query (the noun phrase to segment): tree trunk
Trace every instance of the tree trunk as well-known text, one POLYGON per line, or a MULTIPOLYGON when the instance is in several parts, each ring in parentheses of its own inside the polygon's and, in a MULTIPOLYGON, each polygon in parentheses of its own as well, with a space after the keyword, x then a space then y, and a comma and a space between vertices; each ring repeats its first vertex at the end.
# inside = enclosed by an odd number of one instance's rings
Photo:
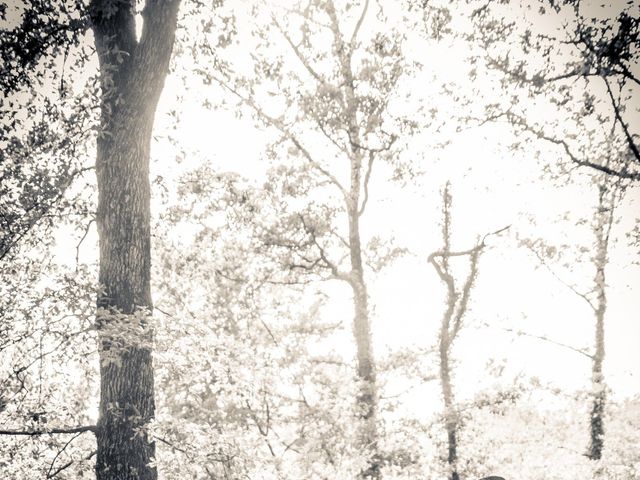
POLYGON ((596 253, 594 259, 596 270, 594 281, 594 289, 596 293, 595 318, 595 350, 592 360, 592 406, 589 419, 590 425, 590 442, 588 452, 588 457, 593 460, 599 460, 602 456, 604 445, 604 419, 606 400, 606 386, 603 371, 603 365, 605 354, 605 340, 604 323, 607 304, 606 290, 605 269, 608 259, 608 248, 609 234, 613 219, 614 199, 612 195, 610 203, 607 200, 608 190, 606 186, 600 186, 598 209, 596 213, 596 223, 595 227, 596 239, 596 253))
POLYGON ((164 84, 173 43, 179 1, 147 1, 143 12, 144 24, 140 41, 136 40, 134 9, 136 1, 120 1, 97 0, 92 2, 90 11, 96 47, 99 56, 102 93, 101 131, 98 136, 96 167, 98 190, 97 222, 100 247, 100 291, 98 296, 96 324, 99 338, 101 388, 97 437, 96 475, 98 480, 155 480, 158 472, 151 464, 155 455, 155 445, 144 430, 154 416, 154 383, 152 359, 152 326, 150 320, 152 305, 150 286, 150 189, 149 178, 150 144, 156 107, 164 84))
POLYGON ((451 373, 449 353, 450 346, 449 333, 449 321, 447 320, 450 316, 444 317, 440 334, 439 349, 440 362, 439 363, 439 371, 445 415, 445 428, 447 435, 447 462, 450 472, 451 480, 459 480, 459 475, 457 469, 457 440, 458 426, 457 415, 455 411, 455 401, 451 377, 451 373))
MULTIPOLYGON (((376 421, 377 399, 376 374, 373 353, 368 303, 368 297, 363 268, 359 227, 359 220, 357 209, 349 208, 349 236, 351 265, 352 269, 350 283, 353 292, 354 310, 354 317, 353 328, 357 351, 357 372, 361 387, 357 400, 362 422, 361 439, 361 444, 373 453, 368 466, 361 474, 361 478, 369 478, 376 479, 381 477, 381 460, 378 451, 378 438, 376 421)), ((353 205, 357 205, 356 201, 353 205)))
MULTIPOLYGON (((361 446, 371 452, 368 465, 360 474, 361 479, 378 479, 382 477, 381 468, 381 458, 378 448, 378 437, 376 421, 377 405, 377 390, 368 305, 368 296, 364 274, 359 219, 364 212, 365 204, 360 205, 360 192, 367 189, 368 175, 362 178, 362 168, 363 152, 358 115, 358 108, 354 86, 356 84, 351 64, 355 39, 359 26, 354 32, 351 42, 347 43, 341 32, 337 14, 333 0, 323 3, 330 20, 333 36, 335 52, 339 61, 339 66, 343 81, 341 87, 344 95, 343 110, 350 145, 344 150, 349 159, 350 169, 350 185, 346 199, 349 233, 349 251, 351 267, 349 274, 349 283, 353 291, 354 311, 353 328, 357 351, 357 372, 361 387, 357 400, 362 422, 360 440, 361 446)), ((363 16, 366 12, 368 3, 365 3, 363 16)))
MULTIPOLYGON (((603 367, 603 363, 605 354, 604 339, 604 316, 606 309, 606 297, 603 289, 598 288, 598 306, 596 310, 596 318, 595 351, 592 363, 592 407, 590 417, 590 442, 588 454, 589 458, 593 460, 598 460, 601 458, 604 445, 604 419, 606 399, 606 385, 604 380, 603 367)), ((604 268, 598 268, 597 278, 601 279, 601 285, 604 285, 604 268)))

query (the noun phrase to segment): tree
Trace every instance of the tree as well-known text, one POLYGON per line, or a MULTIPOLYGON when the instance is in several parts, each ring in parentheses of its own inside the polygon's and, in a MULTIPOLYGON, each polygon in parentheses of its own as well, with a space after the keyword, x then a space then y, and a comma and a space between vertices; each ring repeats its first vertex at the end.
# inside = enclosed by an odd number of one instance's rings
POLYGON ((614 217, 616 194, 615 190, 611 193, 608 185, 598 185, 598 201, 594 224, 595 242, 596 251, 593 260, 595 268, 594 282, 595 304, 590 303, 595 315, 595 347, 592 359, 592 407, 590 415, 590 441, 588 449, 588 456, 593 460, 599 460, 602 456, 604 441, 604 425, 606 394, 606 385, 603 372, 603 365, 605 354, 605 317, 607 305, 605 270, 608 260, 609 240, 614 217))
POLYGON ((600 173, 593 178, 597 193, 597 199, 592 218, 578 223, 588 223, 593 237, 593 246, 589 247, 580 247, 580 253, 572 264, 577 264, 585 254, 589 254, 589 260, 594 271, 592 285, 586 292, 565 280, 563 275, 557 272, 557 267, 550 266, 547 260, 552 259, 558 261, 569 247, 560 248, 547 244, 541 239, 536 240, 524 239, 520 243, 530 249, 541 263, 563 284, 588 305, 594 316, 594 348, 590 353, 579 349, 573 349, 586 356, 591 361, 591 388, 589 393, 591 405, 589 413, 589 444, 587 450, 587 457, 593 460, 600 460, 603 455, 605 436, 604 426, 607 388, 603 368, 606 350, 605 345, 605 323, 607 307, 607 288, 605 271, 609 260, 611 231, 616 219, 615 214, 616 208, 624 194, 624 189, 618 182, 613 184, 607 179, 605 174, 600 173))
MULTIPOLYGON (((460 423, 455 397, 452 375, 452 363, 451 354, 454 343, 463 325, 463 318, 467 312, 471 293, 478 274, 478 263, 485 244, 486 235, 477 245, 470 249, 463 251, 451 251, 451 215, 452 197, 450 191, 450 185, 448 181, 443 190, 443 217, 442 230, 443 248, 429 255, 428 260, 435 270, 441 280, 447 287, 446 307, 438 334, 438 361, 441 392, 444 408, 444 419, 447 436, 447 460, 451 480, 459 480, 460 476, 458 463, 459 451, 458 443, 460 423), (469 263, 469 269, 465 280, 461 288, 457 287, 455 279, 450 266, 450 260, 457 257, 468 257, 469 263)), ((492 234, 501 233, 503 229, 492 234)))
MULTIPOLYGON (((282 265, 294 262, 285 252, 265 246, 265 230, 275 231, 274 222, 286 216, 286 204, 292 197, 282 197, 279 186, 286 176, 277 168, 267 185, 255 184, 232 173, 217 172, 208 163, 179 179, 177 204, 171 207, 161 223, 167 234, 156 232, 159 275, 154 280, 160 311, 167 322, 159 322, 156 329, 159 409, 166 413, 154 428, 153 436, 173 447, 157 460, 166 477, 190 475, 230 478, 276 475, 283 479, 355 477, 361 466, 361 453, 351 440, 358 422, 347 420, 355 416, 354 387, 351 382, 335 382, 335 378, 348 378, 353 365, 332 347, 350 335, 342 320, 325 314, 324 308, 329 299, 321 282, 311 281, 310 274, 283 271, 282 265), (172 231, 189 232, 167 245, 172 231)), ((290 243, 292 232, 290 226, 286 230, 290 243)), ((306 256, 313 252, 298 252, 306 256)))
POLYGON ((135 2, 114 2, 95 0, 91 5, 89 11, 100 67, 100 78, 102 91, 101 122, 97 143, 96 173, 99 194, 97 220, 100 243, 100 263, 97 325, 100 345, 100 376, 101 380, 100 415, 97 427, 96 475, 98 479, 153 479, 158 476, 153 461, 155 446, 144 430, 155 412, 153 366, 151 352, 152 326, 148 318, 152 305, 150 286, 150 196, 149 173, 150 144, 156 108, 168 70, 175 33, 179 1, 147 1, 142 12, 144 21, 140 38, 136 41, 135 2))
MULTIPOLYGON (((96 433, 97 444, 96 473, 98 479, 152 479, 158 477, 153 462, 155 446, 144 430, 154 415, 154 386, 151 352, 152 326, 148 319, 152 306, 150 288, 149 150, 156 108, 168 70, 176 27, 179 0, 147 1, 141 13, 143 23, 139 40, 136 33, 136 2, 124 0, 93 0, 87 8, 82 2, 52 6, 47 2, 33 1, 26 5, 16 26, 3 32, 2 53, 10 75, 3 78, 4 95, 9 96, 43 78, 42 68, 57 64, 60 53, 80 44, 86 31, 91 29, 99 63, 100 92, 99 96, 100 122, 97 138, 96 172, 99 196, 96 218, 100 240, 100 287, 96 325, 100 350, 100 406, 98 425, 85 428, 96 433)), ((49 198, 60 198, 70 183, 66 174, 49 189, 35 212, 47 212, 49 198)), ((89 58, 81 52, 75 65, 89 65, 89 58)), ((23 223, 29 228, 43 215, 39 214, 23 223)))
POLYGON ((499 6, 484 6, 473 12, 477 31, 471 36, 485 48, 484 59, 487 69, 499 72, 502 87, 510 96, 507 101, 497 102, 487 106, 487 117, 482 121, 506 119, 519 130, 559 148, 561 152, 560 169, 566 173, 567 166, 585 166, 605 175, 598 181, 599 199, 593 227, 596 240, 593 262, 596 271, 592 293, 594 300, 584 295, 595 315, 595 350, 592 356, 592 390, 593 403, 590 415, 590 432, 589 458, 599 460, 602 455, 604 436, 605 385, 602 370, 604 355, 604 319, 607 306, 605 287, 605 270, 614 206, 625 185, 640 180, 639 134, 632 119, 638 114, 637 100, 640 89, 640 74, 637 67, 640 56, 640 24, 637 5, 630 2, 607 6, 588 2, 559 1, 542 1, 536 6, 515 2, 515 11, 526 14, 536 21, 516 21, 499 6), (534 120, 534 112, 542 104, 549 113, 544 122, 534 120), (518 37, 520 49, 504 49, 505 40, 518 37))
POLYGON ((337 6, 332 1, 322 2, 305 2, 297 8, 275 11, 252 9, 251 18, 269 18, 267 24, 257 26, 257 42, 250 55, 255 77, 242 75, 232 60, 219 60, 208 69, 201 69, 205 82, 218 82, 246 107, 260 122, 276 131, 279 138, 271 150, 272 157, 286 158, 288 162, 271 181, 283 184, 284 193, 292 197, 307 195, 313 189, 320 197, 328 199, 324 206, 310 204, 298 209, 289 205, 288 212, 265 236, 268 248, 289 253, 288 271, 342 281, 351 289, 353 301, 353 334, 356 346, 356 368, 360 392, 356 398, 359 406, 360 446, 371 455, 361 476, 376 478, 380 477, 381 457, 378 444, 376 368, 372 345, 371 318, 366 276, 365 242, 361 232, 362 218, 366 211, 373 166, 384 161, 399 171, 404 166, 397 160, 401 149, 395 144, 401 133, 410 134, 415 125, 404 117, 394 116, 390 106, 402 84, 401 79, 415 67, 402 56, 403 34, 396 30, 363 33, 367 22, 382 22, 385 14, 374 20, 368 1, 337 6), (287 49, 285 56, 276 49, 284 43, 287 49), (278 100, 275 107, 270 99, 275 95, 278 100))

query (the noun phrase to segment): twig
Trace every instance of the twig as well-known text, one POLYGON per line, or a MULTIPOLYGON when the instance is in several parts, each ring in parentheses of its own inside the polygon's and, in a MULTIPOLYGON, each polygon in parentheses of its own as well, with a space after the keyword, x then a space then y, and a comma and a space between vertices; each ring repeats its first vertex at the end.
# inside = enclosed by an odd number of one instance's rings
POLYGON ((80 248, 83 242, 86 238, 89 232, 90 227, 94 223, 95 219, 96 218, 92 218, 88 223, 85 228, 84 234, 83 235, 76 246, 76 272, 77 272, 79 264, 79 256, 80 248))
POLYGON ((300 50, 297 45, 294 44, 290 37, 285 31, 272 13, 272 20, 278 29, 292 49, 297 57, 305 68, 311 75, 315 79, 322 84, 327 84, 326 80, 317 72, 313 68, 309 63, 300 50))
MULTIPOLYGON (((84 432, 80 432, 75 434, 72 438, 68 440, 62 448, 56 454, 51 462, 50 466, 47 473, 47 479, 52 478, 58 474, 61 470, 59 469, 68 468, 65 466, 61 467, 55 471, 52 476, 52 470, 55 463, 58 458, 74 440, 80 436, 84 432)), ((72 460, 65 465, 70 466, 73 462, 72 460)))
POLYGON ((157 436, 153 436, 154 439, 159 441, 164 444, 169 446, 176 451, 178 451, 188 456, 189 457, 191 457, 191 455, 188 451, 176 446, 172 443, 165 439, 161 437, 157 436))
MULTIPOLYGON (((63 465, 57 469, 53 473, 47 474, 47 478, 53 478, 66 469, 72 465, 73 465, 74 461, 72 460, 63 465)), ((89 460, 98 453, 94 450, 86 457, 82 460, 89 460)))
POLYGON ((367 12, 369 4, 369 0, 365 0, 363 10, 359 18, 355 27, 351 38, 350 43, 352 50, 355 46, 355 44, 357 37, 357 35, 361 27, 367 12))
POLYGON ((559 282, 578 296, 584 300, 589 305, 591 309, 595 311, 596 307, 586 294, 582 293, 574 286, 565 281, 550 267, 542 256, 531 245, 525 245, 537 258, 541 265, 543 265, 548 272, 559 282))
MULTIPOLYGON (((515 334, 519 336, 524 336, 529 337, 548 342, 561 347, 568 349, 585 356, 590 359, 593 359, 593 356, 583 349, 577 348, 567 344, 562 343, 541 335, 537 335, 529 333, 519 330, 503 327, 492 327, 493 328, 497 328, 504 331, 515 334)), ((488 323, 483 324, 488 327, 491 327, 488 323)))

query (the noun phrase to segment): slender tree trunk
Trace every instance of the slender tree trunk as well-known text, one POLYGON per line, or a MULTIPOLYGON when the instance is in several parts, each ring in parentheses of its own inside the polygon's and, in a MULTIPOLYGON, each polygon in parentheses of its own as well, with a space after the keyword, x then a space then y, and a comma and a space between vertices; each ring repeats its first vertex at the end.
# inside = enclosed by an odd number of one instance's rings
POLYGON ((100 63, 102 94, 101 130, 98 137, 96 168, 98 191, 97 221, 100 244, 100 292, 98 296, 96 322, 99 339, 101 387, 97 436, 96 476, 98 480, 156 480, 158 471, 151 464, 155 454, 155 443, 147 436, 146 427, 155 413, 152 341, 150 275, 150 193, 149 176, 150 144, 156 107, 164 84, 173 43, 179 0, 147 1, 143 12, 144 24, 140 41, 136 39, 134 1, 94 0, 90 8, 93 32, 100 63))
MULTIPOLYGON (((455 402, 455 398, 452 377, 451 350, 455 340, 463 324, 463 319, 466 314, 472 289, 478 273, 478 262, 484 246, 484 239, 469 250, 455 252, 451 252, 451 206, 452 200, 448 181, 443 191, 443 222, 442 226, 443 244, 443 249, 430 255, 428 259, 447 288, 447 296, 446 309, 443 315, 438 338, 439 342, 439 371, 442 399, 443 397, 445 430, 447 434, 447 462, 451 480, 459 480, 458 465, 458 436, 460 428, 460 424, 455 402), (469 271, 461 289, 456 289, 456 282, 450 270, 449 258, 467 256, 469 260, 469 271)), ((493 234, 501 233, 501 229, 493 234)))
POLYGON ((361 384, 361 390, 358 397, 358 406, 361 410, 360 416, 363 422, 361 434, 361 443, 373 453, 369 466, 361 473, 362 478, 381 478, 381 461, 378 451, 378 437, 376 421, 377 401, 377 394, 375 364, 373 354, 367 292, 363 269, 358 215, 356 210, 351 210, 349 214, 349 228, 350 253, 352 269, 350 284, 353 290, 354 308, 354 320, 353 327, 357 350, 357 371, 359 380, 361 384))
POLYGON ((598 209, 596 216, 596 253, 594 259, 596 270, 594 281, 596 295, 595 314, 595 349, 592 362, 592 406, 590 414, 590 442, 588 452, 589 459, 598 460, 602 457, 605 436, 604 420, 606 401, 606 385, 603 372, 603 364, 605 356, 605 336, 604 323, 607 306, 605 270, 608 259, 608 250, 609 232, 612 224, 614 203, 612 197, 611 202, 607 201, 608 189, 604 186, 600 186, 598 209))
MULTIPOLYGON (((343 81, 341 87, 343 94, 343 113, 346 120, 349 145, 345 151, 349 159, 350 167, 350 184, 346 206, 349 225, 349 250, 351 265, 349 276, 349 283, 353 291, 354 305, 354 318, 353 327, 357 350, 357 371, 361 386, 357 401, 361 412, 362 425, 360 442, 362 446, 372 452, 367 468, 360 473, 360 478, 378 479, 382 477, 381 466, 381 458, 378 448, 378 436, 376 423, 377 403, 377 391, 374 359, 372 345, 367 290, 364 276, 359 219, 364 212, 365 205, 360 204, 361 189, 367 189, 369 179, 366 174, 363 182, 362 171, 363 152, 355 89, 355 81, 351 63, 354 48, 359 26, 354 30, 351 41, 347 42, 340 29, 338 17, 333 0, 323 3, 329 17, 333 36, 335 52, 339 61, 339 66, 343 81)), ((367 13, 368 1, 364 5, 363 17, 367 13)))
POLYGON ((439 365, 439 371, 441 386, 441 390, 445 413, 445 428, 447 435, 447 462, 450 470, 451 480, 459 480, 459 475, 457 469, 457 442, 458 426, 457 415, 455 411, 455 401, 451 376, 450 360, 449 353, 450 346, 449 333, 449 322, 447 319, 451 317, 447 315, 443 321, 440 334, 439 351, 440 360, 439 365))

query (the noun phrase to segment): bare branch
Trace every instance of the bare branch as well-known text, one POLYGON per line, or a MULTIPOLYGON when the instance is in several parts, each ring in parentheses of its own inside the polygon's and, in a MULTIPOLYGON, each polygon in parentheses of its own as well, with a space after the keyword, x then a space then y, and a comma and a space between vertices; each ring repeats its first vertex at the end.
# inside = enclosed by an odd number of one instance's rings
POLYGON ((285 31, 272 13, 272 20, 278 29, 294 52, 297 57, 305 68, 315 80, 322 84, 328 83, 319 73, 315 71, 308 61, 304 56, 300 50, 297 45, 294 44, 290 37, 285 31))
MULTIPOLYGON (((564 343, 556 341, 545 336, 532 334, 519 330, 509 328, 501 327, 492 327, 511 333, 513 333, 519 336, 524 336, 548 342, 560 347, 568 349, 585 356, 590 359, 593 359, 593 356, 583 349, 580 349, 564 343)), ((484 325, 489 326, 488 323, 484 325)))
POLYGON ((22 430, 11 430, 13 429, 0 430, 0 435, 15 436, 37 436, 51 434, 74 434, 88 432, 97 433, 97 425, 90 425, 88 426, 83 426, 67 428, 52 428, 44 429, 22 430))
POLYGON ((355 44, 357 39, 357 35, 361 27, 367 12, 369 4, 369 0, 365 0, 363 9, 361 14, 357 22, 355 27, 350 41, 351 47, 353 49, 355 48, 355 44))
POLYGON ((58 458, 74 440, 80 436, 84 432, 79 432, 66 442, 64 446, 58 451, 52 460, 46 476, 47 479, 55 477, 56 475, 69 466, 73 464, 73 461, 71 461, 59 468, 52 474, 53 467, 55 463, 58 458))
POLYGON ((566 154, 572 162, 578 166, 588 167, 606 174, 620 178, 636 181, 640 180, 640 172, 628 172, 625 166, 619 170, 612 169, 606 165, 595 163, 591 161, 579 158, 572 151, 568 144, 564 139, 560 139, 548 136, 542 130, 532 126, 522 117, 517 115, 510 111, 506 111, 489 117, 482 121, 479 125, 492 121, 495 121, 503 117, 515 125, 519 126, 533 134, 538 138, 562 147, 566 154))
POLYGON ((162 437, 154 435, 153 438, 168 446, 169 446, 174 450, 182 453, 190 457, 191 457, 191 454, 187 451, 181 448, 176 446, 172 443, 162 437))
POLYGON ((327 178, 333 184, 337 187, 344 197, 345 201, 348 201, 348 193, 336 177, 324 168, 314 159, 310 153, 302 144, 299 140, 284 123, 282 120, 273 117, 269 115, 260 107, 256 104, 254 100, 243 95, 225 81, 212 74, 211 78, 238 98, 243 103, 252 109, 262 121, 274 127, 278 130, 295 145, 311 165, 314 168, 327 178))
POLYGON ((368 188, 373 166, 374 160, 374 152, 370 150, 367 168, 364 179, 363 185, 364 193, 362 202, 360 207, 358 211, 358 216, 362 216, 365 210, 368 201, 369 195, 369 188, 368 188))
MULTIPOLYGON (((50 468, 48 475, 47 473, 47 479, 53 478, 66 469, 72 465, 73 465, 74 461, 70 461, 58 468, 53 472, 52 473, 50 468)), ((97 450, 94 450, 87 456, 82 460, 86 461, 91 459, 91 458, 97 454, 97 450)))
POLYGON ((308 226, 302 214, 299 214, 299 217, 305 230, 306 231, 317 248, 319 252, 320 258, 324 263, 331 271, 334 278, 345 281, 350 282, 351 280, 350 276, 346 274, 339 271, 338 266, 329 259, 324 249, 317 240, 314 229, 308 226))
POLYGON ((340 151, 348 155, 348 149, 346 145, 341 145, 329 132, 325 127, 322 122, 322 121, 319 117, 315 115, 315 112, 311 111, 310 113, 312 114, 317 126, 325 137, 340 151))
POLYGON ((524 244, 536 257, 542 266, 559 282, 575 294, 581 298, 595 311, 596 307, 586 294, 582 293, 574 286, 565 281, 550 267, 546 261, 539 252, 529 245, 524 244))
POLYGON ((640 162, 640 152, 629 130, 628 125, 624 121, 621 115, 620 111, 620 107, 616 101, 607 78, 603 76, 603 80, 605 83, 607 90, 614 112, 616 118, 622 128, 630 149, 635 157, 636 161, 640 162))
POLYGON ((86 238, 89 232, 91 225, 95 222, 95 218, 92 218, 87 225, 86 224, 85 230, 83 235, 76 246, 76 271, 78 270, 79 262, 80 247, 86 238))

